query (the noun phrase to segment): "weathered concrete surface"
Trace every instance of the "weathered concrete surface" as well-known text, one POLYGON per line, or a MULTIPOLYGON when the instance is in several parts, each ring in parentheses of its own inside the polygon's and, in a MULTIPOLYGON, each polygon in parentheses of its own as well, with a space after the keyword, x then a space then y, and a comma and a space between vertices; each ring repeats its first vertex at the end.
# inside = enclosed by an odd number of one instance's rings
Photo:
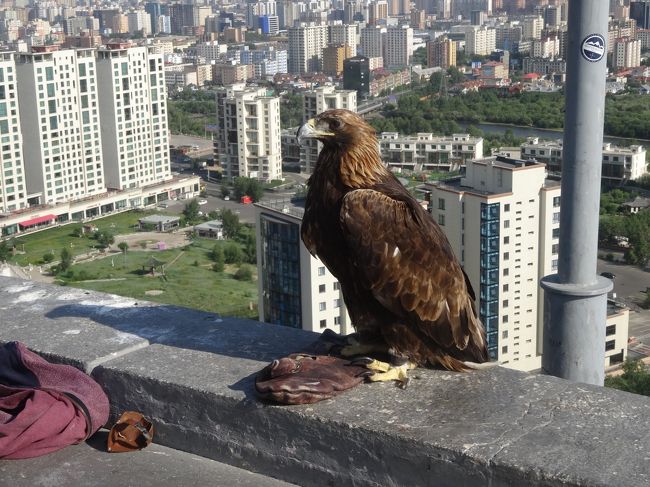
POLYGON ((198 456, 154 444, 141 451, 126 453, 106 453, 106 430, 97 433, 86 443, 72 446, 46 456, 32 459, 11 461, 0 461, 0 485, 16 487, 109 487, 117 486, 128 487, 230 486, 253 487, 267 486, 272 487, 291 487, 288 483, 266 477, 198 456))
MULTIPOLYGON (((15 339, 26 330, 4 323, 4 316, 28 316, 24 318, 41 350, 74 362, 76 353, 103 357, 92 373, 110 396, 113 415, 129 409, 142 411, 155 422, 157 442, 297 484, 375 486, 410 485, 463 486, 538 485, 641 486, 650 484, 650 398, 499 368, 462 374, 430 370, 414 371, 417 378, 405 392, 389 384, 364 384, 334 399, 309 406, 278 407, 260 403, 253 395, 254 374, 271 359, 302 349, 315 338, 313 334, 242 320, 223 319, 196 311, 141 303, 137 306, 99 313, 91 305, 60 300, 58 293, 71 290, 38 285, 27 292, 45 292, 38 311, 24 311, 14 297, 8 300, 0 279, 1 341, 15 339), (104 349, 90 355, 83 348, 86 343, 97 348, 112 333, 131 333, 151 344, 108 360, 104 349), (68 318, 78 319, 75 326, 89 331, 47 342, 47 334, 65 328, 68 318)), ((107 295, 93 294, 92 301, 114 299, 107 295)))

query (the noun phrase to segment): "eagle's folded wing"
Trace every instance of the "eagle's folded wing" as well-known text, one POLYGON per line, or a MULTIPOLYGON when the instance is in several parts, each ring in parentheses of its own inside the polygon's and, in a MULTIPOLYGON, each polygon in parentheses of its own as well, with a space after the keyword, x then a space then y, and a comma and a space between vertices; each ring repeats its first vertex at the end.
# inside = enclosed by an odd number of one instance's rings
POLYGON ((473 347, 485 348, 482 327, 475 315, 474 307, 463 272, 446 238, 440 229, 424 212, 410 206, 408 202, 392 198, 381 192, 365 189, 350 192, 344 198, 340 218, 349 253, 361 282, 370 289, 377 300, 395 315, 431 338, 443 347, 456 347, 463 351, 472 337, 473 347))

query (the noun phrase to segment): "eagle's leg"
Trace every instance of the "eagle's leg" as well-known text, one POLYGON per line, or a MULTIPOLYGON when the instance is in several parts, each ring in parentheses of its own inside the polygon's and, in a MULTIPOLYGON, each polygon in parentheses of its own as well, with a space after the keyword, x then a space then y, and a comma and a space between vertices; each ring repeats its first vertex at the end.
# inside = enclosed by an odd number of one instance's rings
POLYGON ((354 333, 346 335, 340 335, 328 329, 321 334, 320 339, 326 346, 329 353, 334 353, 343 357, 356 357, 379 353, 388 354, 388 346, 384 343, 372 339, 360 337, 360 333, 354 333))
POLYGON ((417 367, 417 364, 411 362, 408 358, 399 356, 391 355, 391 364, 374 359, 365 357, 353 361, 354 364, 364 366, 375 373, 368 376, 368 380, 372 382, 397 381, 398 385, 403 388, 407 387, 410 381, 408 375, 408 371, 417 367))

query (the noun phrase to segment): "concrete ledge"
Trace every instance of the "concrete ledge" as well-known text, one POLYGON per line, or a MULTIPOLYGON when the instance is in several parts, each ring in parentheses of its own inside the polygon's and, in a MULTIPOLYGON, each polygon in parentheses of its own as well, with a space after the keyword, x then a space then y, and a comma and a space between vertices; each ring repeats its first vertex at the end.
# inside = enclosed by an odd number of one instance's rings
POLYGON ((113 415, 131 408, 149 415, 157 425, 156 442, 290 482, 306 485, 541 485, 637 486, 650 484, 650 398, 500 368, 463 374, 421 369, 406 392, 388 384, 365 384, 337 398, 309 406, 277 407, 258 402, 253 395, 254 374, 273 358, 304 349, 316 336, 310 333, 174 307, 134 302, 125 298, 0 278, 0 342, 19 340, 55 360, 75 364, 91 372, 109 394, 113 415))

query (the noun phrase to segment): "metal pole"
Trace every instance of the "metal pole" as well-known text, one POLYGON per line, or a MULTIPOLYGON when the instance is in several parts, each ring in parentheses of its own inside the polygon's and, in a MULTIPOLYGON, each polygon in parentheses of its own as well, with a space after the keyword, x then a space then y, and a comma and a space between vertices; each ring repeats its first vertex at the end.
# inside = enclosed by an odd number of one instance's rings
POLYGON ((560 230, 558 274, 546 276, 540 281, 545 293, 544 330, 542 368, 544 373, 575 381, 599 385, 604 384, 605 334, 607 307, 607 294, 613 286, 611 281, 597 275, 596 271, 605 94, 609 1, 605 0, 572 0, 569 4, 566 90, 565 94, 566 106, 562 168, 560 230))

